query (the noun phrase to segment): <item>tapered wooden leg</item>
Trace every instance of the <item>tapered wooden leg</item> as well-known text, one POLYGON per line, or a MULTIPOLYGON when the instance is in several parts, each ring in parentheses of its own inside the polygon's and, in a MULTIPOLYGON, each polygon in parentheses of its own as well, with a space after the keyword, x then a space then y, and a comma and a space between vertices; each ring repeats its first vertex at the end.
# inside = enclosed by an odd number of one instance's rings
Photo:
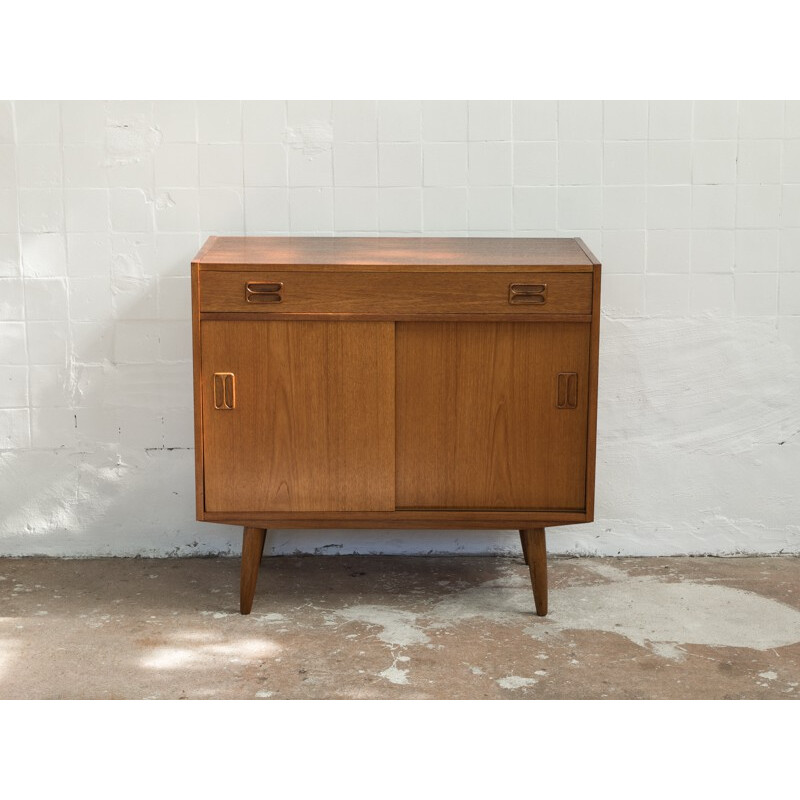
POLYGON ((266 537, 267 529, 244 527, 243 537, 240 588, 240 613, 245 615, 251 612, 258 574, 266 537))
POLYGON ((548 594, 545 528, 533 528, 520 531, 529 567, 537 615, 546 616, 548 609, 548 594))
POLYGON ((523 557, 526 565, 529 564, 528 556, 527 551, 527 543, 524 529, 519 531, 520 537, 523 557))

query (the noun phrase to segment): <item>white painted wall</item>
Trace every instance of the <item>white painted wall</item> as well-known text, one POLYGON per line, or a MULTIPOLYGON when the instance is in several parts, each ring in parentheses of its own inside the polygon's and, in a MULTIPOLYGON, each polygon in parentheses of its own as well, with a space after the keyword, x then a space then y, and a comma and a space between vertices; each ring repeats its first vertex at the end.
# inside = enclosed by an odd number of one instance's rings
MULTIPOLYGON (((634 555, 800 551, 800 102, 288 102, 0 102, 0 554, 119 555, 237 553, 240 529, 194 522, 189 261, 208 234, 580 235, 604 262, 596 523, 552 531, 551 552, 634 555)), ((268 541, 273 552, 517 552, 519 538, 511 532, 274 532, 268 541)))

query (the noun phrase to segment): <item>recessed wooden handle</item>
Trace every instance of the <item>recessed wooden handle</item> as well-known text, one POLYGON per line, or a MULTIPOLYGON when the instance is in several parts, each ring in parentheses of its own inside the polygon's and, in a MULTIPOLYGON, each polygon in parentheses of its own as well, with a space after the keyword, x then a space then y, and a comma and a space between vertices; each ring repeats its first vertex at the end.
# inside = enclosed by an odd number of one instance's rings
POLYGON ((572 372, 568 373, 559 373, 557 377, 557 389, 556 406, 560 409, 573 409, 577 408, 578 397, 577 395, 578 377, 577 373, 572 372))
POLYGON ((251 282, 246 283, 245 289, 246 301, 249 303, 276 303, 281 302, 282 298, 281 293, 283 286, 283 282, 251 282))
POLYGON ((515 283, 509 285, 509 293, 508 300, 509 304, 545 304, 547 297, 547 283, 535 284, 525 284, 515 283))
POLYGON ((225 373, 219 372, 214 374, 213 378, 214 408, 218 410, 231 410, 235 408, 235 375, 232 373, 225 373))

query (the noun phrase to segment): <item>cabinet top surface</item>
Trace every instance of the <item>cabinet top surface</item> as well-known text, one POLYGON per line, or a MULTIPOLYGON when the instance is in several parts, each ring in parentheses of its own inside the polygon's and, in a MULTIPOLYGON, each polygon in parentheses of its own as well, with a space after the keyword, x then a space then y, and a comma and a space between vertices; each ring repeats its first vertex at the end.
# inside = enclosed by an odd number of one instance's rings
POLYGON ((324 264, 392 266, 415 265, 530 266, 578 267, 589 270, 598 262, 579 238, 398 237, 219 237, 211 236, 194 258, 193 263, 206 266, 324 264))

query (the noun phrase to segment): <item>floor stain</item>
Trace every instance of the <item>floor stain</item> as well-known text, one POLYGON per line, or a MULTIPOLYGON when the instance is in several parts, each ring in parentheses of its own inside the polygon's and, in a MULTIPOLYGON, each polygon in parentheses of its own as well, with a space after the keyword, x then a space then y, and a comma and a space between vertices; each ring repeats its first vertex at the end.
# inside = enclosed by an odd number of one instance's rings
POLYGON ((319 556, 264 558, 252 615, 238 614, 238 559, 0 559, 0 679, 0 698, 348 699, 798 698, 800 689, 800 558, 551 559, 549 616, 535 616, 528 571, 520 558, 319 556))

